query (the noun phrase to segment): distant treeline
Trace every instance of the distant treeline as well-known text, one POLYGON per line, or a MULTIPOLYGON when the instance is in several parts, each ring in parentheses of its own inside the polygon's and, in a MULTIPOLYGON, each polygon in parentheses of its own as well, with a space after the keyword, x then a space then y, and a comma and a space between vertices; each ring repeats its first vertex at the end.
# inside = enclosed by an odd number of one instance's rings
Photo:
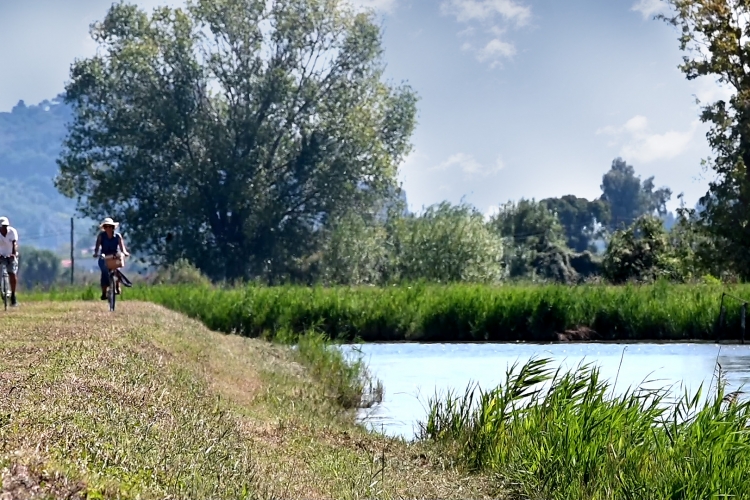
MULTIPOLYGON (((652 177, 642 180, 621 157, 602 176, 601 195, 592 201, 571 195, 537 201, 525 199, 504 203, 488 221, 472 206, 439 203, 418 214, 407 213, 397 171, 411 150, 419 97, 414 88, 385 81, 381 27, 373 14, 357 14, 334 2, 273 3, 253 2, 258 11, 243 0, 207 0, 169 14, 170 8, 153 15, 131 4, 115 3, 93 32, 98 55, 73 62, 66 90, 55 100, 29 107, 22 103, 0 118, 0 171, 19 198, 7 200, 6 214, 31 237, 48 223, 59 227, 67 205, 58 209, 37 199, 49 186, 33 188, 33 175, 55 176, 54 186, 67 197, 80 201, 80 215, 94 221, 109 215, 122 223, 130 248, 159 266, 186 260, 214 282, 257 281, 268 284, 381 285, 413 281, 493 283, 516 279, 570 283, 603 279, 616 283, 664 278, 676 281, 750 279, 750 184, 746 166, 750 160, 742 99, 706 106, 702 119, 715 125, 708 139, 717 156, 706 164, 718 174, 696 209, 681 207, 676 217, 665 209, 673 193, 668 187, 657 188, 652 177), (42 205, 44 221, 27 219, 23 207, 38 217, 42 205), (270 29, 258 31, 260 11, 270 29), (235 45, 225 40, 253 40, 235 45)), ((738 55, 719 65, 696 65, 731 82, 737 79, 722 74, 744 58, 738 55)))

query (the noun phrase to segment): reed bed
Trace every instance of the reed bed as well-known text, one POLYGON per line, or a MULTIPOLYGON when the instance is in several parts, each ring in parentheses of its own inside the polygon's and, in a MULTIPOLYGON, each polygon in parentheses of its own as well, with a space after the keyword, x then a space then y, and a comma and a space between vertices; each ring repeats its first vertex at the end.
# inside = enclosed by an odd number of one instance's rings
MULTIPOLYGON (((274 287, 252 286, 225 288, 202 286, 137 286, 125 291, 124 299, 149 300, 198 319, 212 329, 247 336, 272 338, 283 332, 302 332, 313 328, 336 340, 445 342, 450 341, 522 341, 543 342, 559 340, 558 334, 585 329, 592 340, 643 341, 715 340, 717 333, 724 339, 740 339, 740 301, 726 300, 726 318, 721 332, 716 332, 722 291, 750 300, 750 286, 686 285, 657 283, 652 285, 609 286, 605 285, 566 286, 560 285, 510 285, 496 286, 463 284, 447 285, 419 284, 388 287, 310 287, 292 286, 274 287)), ((32 299, 59 300, 98 299, 98 292, 92 288, 59 290, 25 296, 32 299)))
POLYGON ((510 369, 505 384, 487 392, 469 387, 463 395, 453 393, 430 399, 427 420, 421 424, 420 439, 443 444, 448 455, 472 470, 493 473, 497 484, 513 498, 542 499, 606 499, 665 498, 675 499, 750 498, 750 432, 750 403, 737 399, 738 393, 725 394, 724 383, 715 384, 716 391, 708 398, 701 398, 701 391, 673 400, 668 390, 633 389, 619 396, 612 395, 610 383, 600 380, 598 369, 588 364, 566 373, 552 372, 548 359, 537 359, 510 369))

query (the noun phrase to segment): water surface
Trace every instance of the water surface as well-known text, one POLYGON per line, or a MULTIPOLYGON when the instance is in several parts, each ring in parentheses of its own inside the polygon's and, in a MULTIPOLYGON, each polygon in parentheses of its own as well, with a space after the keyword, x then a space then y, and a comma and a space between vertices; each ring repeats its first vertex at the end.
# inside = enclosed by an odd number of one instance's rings
POLYGON ((504 381, 506 369, 515 362, 523 363, 533 357, 546 357, 554 359, 554 366, 574 367, 584 360, 599 366, 602 377, 616 384, 613 391, 620 393, 629 387, 663 388, 669 386, 681 392, 686 389, 692 393, 703 383, 705 388, 715 388, 715 367, 720 364, 725 374, 729 387, 735 389, 750 381, 750 345, 682 344, 662 344, 642 343, 632 344, 594 343, 576 344, 572 343, 548 344, 509 343, 439 344, 397 343, 345 346, 345 350, 360 349, 374 375, 382 381, 385 389, 384 401, 375 407, 361 412, 360 416, 370 427, 392 435, 413 439, 419 421, 425 420, 427 399, 436 393, 451 389, 463 392, 469 383, 476 382, 484 389, 493 388, 504 381))

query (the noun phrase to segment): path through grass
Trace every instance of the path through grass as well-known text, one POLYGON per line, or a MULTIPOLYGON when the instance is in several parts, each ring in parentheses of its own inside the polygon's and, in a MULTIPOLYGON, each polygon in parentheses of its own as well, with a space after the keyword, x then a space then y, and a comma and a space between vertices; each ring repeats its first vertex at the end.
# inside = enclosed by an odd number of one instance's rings
POLYGON ((111 314, 98 302, 28 303, 6 314, 0 327, 0 465, 3 469, 3 493, 16 498, 87 498, 416 498, 488 498, 496 495, 483 475, 466 474, 442 457, 431 443, 411 444, 369 433, 354 424, 352 410, 343 410, 338 393, 326 386, 325 377, 314 376, 293 349, 257 340, 219 334, 181 315, 150 303, 122 302, 117 313, 111 314))

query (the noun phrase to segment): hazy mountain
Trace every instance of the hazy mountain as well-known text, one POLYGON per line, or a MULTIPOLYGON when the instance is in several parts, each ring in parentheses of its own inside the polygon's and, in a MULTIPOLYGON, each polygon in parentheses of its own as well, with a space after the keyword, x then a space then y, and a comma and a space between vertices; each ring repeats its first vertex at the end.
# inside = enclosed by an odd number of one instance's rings
MULTIPOLYGON (((68 244, 70 240, 70 217, 74 215, 75 202, 60 195, 52 183, 58 169, 56 162, 66 130, 66 124, 72 117, 71 112, 59 96, 52 100, 46 100, 36 105, 28 106, 21 100, 10 112, 0 112, 0 210, 0 214, 9 217, 11 224, 20 230, 20 242, 39 247, 55 249, 68 244)), ((76 238, 85 235, 90 227, 90 221, 76 220, 76 238)))

